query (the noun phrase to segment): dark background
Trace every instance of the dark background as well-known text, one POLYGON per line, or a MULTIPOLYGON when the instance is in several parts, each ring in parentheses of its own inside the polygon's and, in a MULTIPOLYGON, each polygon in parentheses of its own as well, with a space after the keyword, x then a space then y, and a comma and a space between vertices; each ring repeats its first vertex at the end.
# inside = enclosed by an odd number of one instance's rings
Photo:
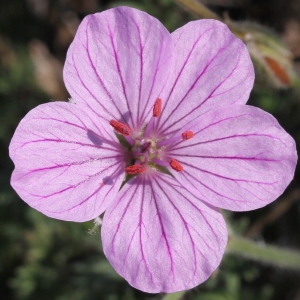
MULTIPOLYGON (((170 0, 110 1, 82 0, 0 0, 0 260, 0 299, 9 300, 33 300, 37 299, 74 300, 106 299, 111 300, 160 299, 161 295, 146 294, 135 290, 116 274, 103 255, 99 234, 90 235, 87 231, 93 227, 93 222, 83 224, 71 223, 50 219, 28 207, 16 194, 10 186, 9 182, 13 164, 8 156, 8 146, 13 133, 19 121, 31 109, 39 104, 55 100, 68 100, 68 94, 64 87, 61 74, 66 52, 80 21, 85 15, 104 10, 113 6, 124 5, 137 7, 155 16, 171 31, 183 25, 194 17, 170 0)), ((300 271, 292 271, 285 269, 279 269, 230 255, 224 258, 219 270, 205 283, 186 294, 184 299, 204 300, 300 300, 300 271)), ((244 213, 227 213, 227 217, 236 231, 261 243, 269 243, 288 248, 300 250, 300 211, 299 170, 297 170, 295 178, 283 196, 271 205, 256 211, 244 213)), ((255 21, 276 31, 293 54, 294 69, 299 73, 300 51, 300 0, 208 0, 202 2, 209 4, 214 11, 221 15, 226 11, 233 20, 239 21, 246 20, 255 21)), ((267 110, 277 117, 282 126, 300 143, 300 88, 294 85, 289 88, 281 89, 269 87, 257 86, 253 92, 249 103, 267 110)))

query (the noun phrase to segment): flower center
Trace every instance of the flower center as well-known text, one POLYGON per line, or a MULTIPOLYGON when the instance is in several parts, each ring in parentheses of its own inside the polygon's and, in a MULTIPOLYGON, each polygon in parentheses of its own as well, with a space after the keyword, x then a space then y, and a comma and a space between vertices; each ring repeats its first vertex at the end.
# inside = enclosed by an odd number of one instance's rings
MULTIPOLYGON (((163 172, 163 169, 170 167, 175 171, 180 172, 184 169, 180 162, 173 158, 168 153, 167 146, 174 143, 188 140, 194 137, 194 133, 191 131, 185 131, 179 136, 176 135, 171 138, 160 137, 152 138, 151 134, 153 130, 156 118, 160 117, 162 110, 162 100, 158 97, 154 104, 152 117, 148 123, 141 132, 137 133, 125 124, 116 120, 111 120, 110 125, 114 128, 116 132, 124 137, 129 146, 127 147, 130 154, 130 160, 125 170, 126 174, 131 175, 136 175, 145 172, 150 168, 163 172)), ((164 173, 169 172, 166 169, 164 173)))
POLYGON ((140 163, 147 164, 152 161, 152 159, 156 157, 158 154, 156 143, 153 140, 149 139, 137 138, 133 147, 132 148, 132 155, 134 159, 139 161, 140 163))

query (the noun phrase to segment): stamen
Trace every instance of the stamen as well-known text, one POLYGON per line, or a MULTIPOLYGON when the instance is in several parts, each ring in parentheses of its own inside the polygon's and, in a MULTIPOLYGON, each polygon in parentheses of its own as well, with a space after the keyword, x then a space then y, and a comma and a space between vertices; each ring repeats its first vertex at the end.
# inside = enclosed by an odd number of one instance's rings
POLYGON ((129 136, 132 131, 128 126, 116 120, 111 120, 109 124, 117 131, 125 136, 129 136))
POLYGON ((182 135, 182 139, 184 140, 188 140, 194 137, 194 133, 191 131, 185 131, 187 132, 183 132, 182 135))
POLYGON ((161 160, 157 158, 153 158, 152 161, 154 163, 161 166, 168 167, 169 167, 169 164, 163 160, 161 160))
POLYGON ((161 115, 162 109, 162 100, 159 98, 157 98, 154 105, 153 110, 153 116, 155 117, 159 117, 161 115))
POLYGON ((183 166, 176 160, 177 159, 171 158, 169 162, 169 164, 171 167, 173 169, 178 172, 179 172, 183 171, 183 166))
POLYGON ((132 175, 138 174, 146 171, 146 167, 143 165, 137 164, 135 165, 129 166, 125 169, 127 174, 132 175))

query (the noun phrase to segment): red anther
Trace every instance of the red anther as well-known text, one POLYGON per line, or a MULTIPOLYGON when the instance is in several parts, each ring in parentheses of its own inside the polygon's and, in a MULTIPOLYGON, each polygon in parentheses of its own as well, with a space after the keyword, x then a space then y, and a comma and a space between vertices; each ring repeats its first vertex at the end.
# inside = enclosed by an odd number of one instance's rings
POLYGON ((170 165, 172 169, 173 169, 178 172, 184 171, 183 170, 183 166, 176 160, 177 159, 171 158, 169 162, 170 165))
POLYGON ((127 174, 132 175, 138 174, 146 171, 146 167, 143 165, 137 164, 135 165, 129 166, 125 169, 127 174))
POLYGON ((194 137, 194 133, 191 131, 185 131, 187 132, 183 132, 182 135, 182 139, 184 140, 188 140, 194 137))
POLYGON ((132 131, 128 126, 116 120, 111 120, 109 124, 117 131, 122 134, 126 136, 128 136, 132 131))
POLYGON ((153 110, 153 116, 155 117, 159 117, 161 115, 162 109, 162 100, 159 98, 157 98, 154 105, 153 110))

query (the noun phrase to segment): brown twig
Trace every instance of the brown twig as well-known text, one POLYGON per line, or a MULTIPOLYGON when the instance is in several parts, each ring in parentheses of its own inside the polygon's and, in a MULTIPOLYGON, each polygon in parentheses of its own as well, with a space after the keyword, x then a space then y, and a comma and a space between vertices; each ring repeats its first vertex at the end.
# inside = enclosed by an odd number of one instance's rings
POLYGON ((265 215, 257 220, 248 230, 245 235, 245 237, 251 238, 256 236, 263 231, 264 227, 274 222, 290 209, 290 208, 296 201, 300 200, 300 189, 294 189, 290 194, 283 198, 275 205, 271 211, 270 211, 265 215))

